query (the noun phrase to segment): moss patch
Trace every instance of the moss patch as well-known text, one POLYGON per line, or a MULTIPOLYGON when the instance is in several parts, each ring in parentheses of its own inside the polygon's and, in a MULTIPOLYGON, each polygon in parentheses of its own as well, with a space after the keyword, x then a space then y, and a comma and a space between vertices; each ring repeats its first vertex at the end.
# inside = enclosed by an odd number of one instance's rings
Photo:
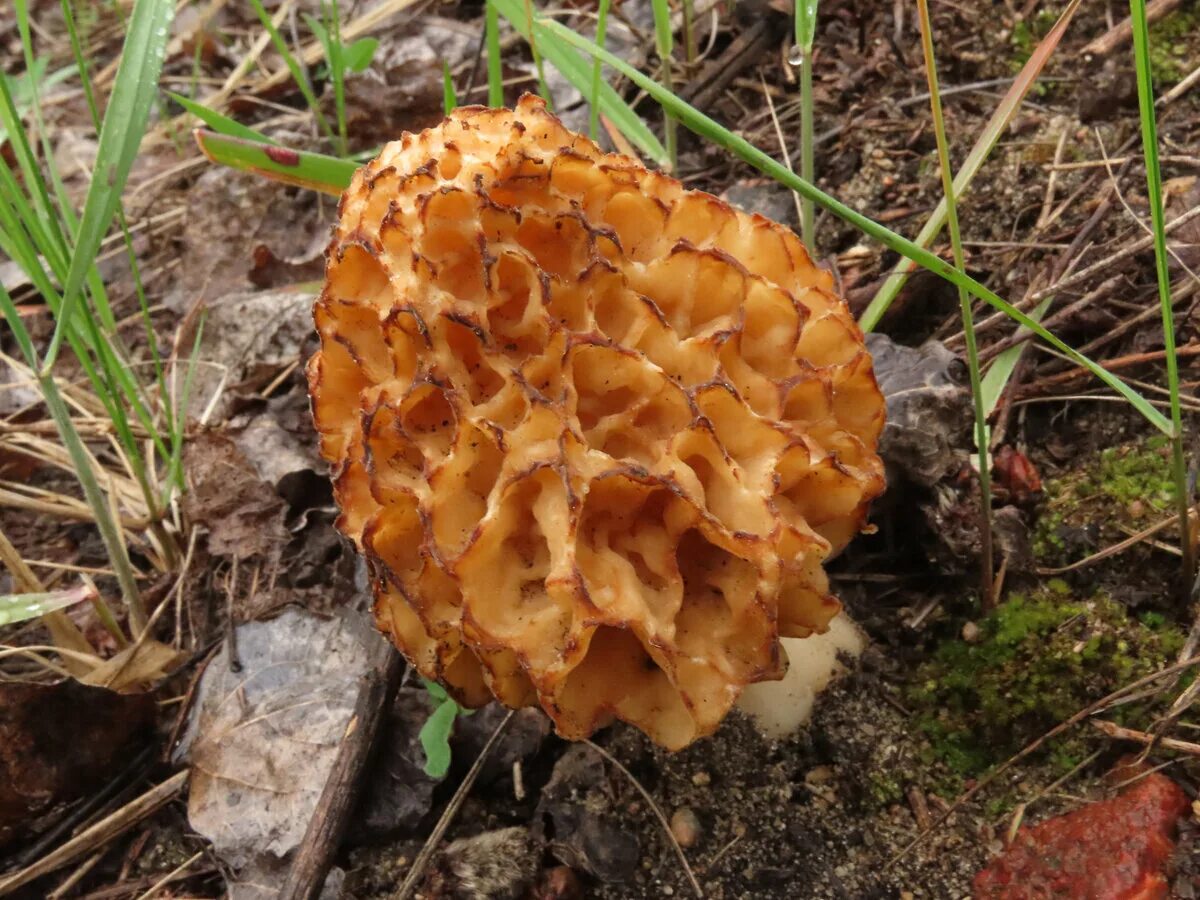
MULTIPOLYGON (((1053 582, 1035 595, 1012 597, 980 623, 980 639, 972 644, 958 639, 942 642, 929 662, 921 665, 907 691, 907 699, 934 755, 959 777, 974 777, 1006 758, 1083 707, 1118 688, 1165 665, 1181 647, 1185 637, 1179 629, 1159 620, 1152 624, 1129 617, 1123 607, 1104 596, 1081 600, 1071 597, 1064 583, 1053 582)), ((1066 771, 1086 757, 1092 734, 1080 729, 1053 742, 1046 752, 1055 770, 1066 771)), ((1146 709, 1131 705, 1113 709, 1113 717, 1122 723, 1145 724, 1146 709)))
POLYGON ((1033 531, 1032 542, 1034 553, 1042 564, 1059 564, 1073 561, 1067 551, 1067 536, 1081 529, 1093 529, 1097 537, 1108 543, 1123 539, 1129 533, 1121 528, 1140 529, 1174 510, 1175 487, 1171 477, 1169 444, 1164 436, 1155 436, 1136 443, 1108 448, 1084 461, 1079 468, 1062 476, 1047 479, 1044 484, 1045 500, 1033 531))
POLYGON ((1194 4, 1176 10, 1150 26, 1150 57, 1152 78, 1156 88, 1171 85, 1181 80, 1194 66, 1197 53, 1200 49, 1200 7, 1194 4))

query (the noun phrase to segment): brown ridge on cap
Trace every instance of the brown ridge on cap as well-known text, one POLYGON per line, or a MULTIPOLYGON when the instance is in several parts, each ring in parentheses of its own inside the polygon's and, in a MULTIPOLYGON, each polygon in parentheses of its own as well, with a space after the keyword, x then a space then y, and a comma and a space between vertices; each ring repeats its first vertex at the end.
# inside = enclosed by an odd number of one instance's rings
POLYGON ((615 719, 631 722, 664 747, 679 748, 715 729, 747 683, 779 677, 787 664, 778 638, 821 632, 838 609, 821 564, 865 524, 868 504, 885 486, 876 450, 885 410, 857 324, 791 230, 682 185, 570 132, 529 95, 512 110, 463 107, 421 134, 405 134, 357 172, 339 204, 339 221, 327 253, 326 286, 313 311, 322 346, 307 365, 314 416, 342 512, 337 524, 369 561, 378 624, 426 677, 442 681, 463 703, 541 704, 565 738, 580 739, 615 719))

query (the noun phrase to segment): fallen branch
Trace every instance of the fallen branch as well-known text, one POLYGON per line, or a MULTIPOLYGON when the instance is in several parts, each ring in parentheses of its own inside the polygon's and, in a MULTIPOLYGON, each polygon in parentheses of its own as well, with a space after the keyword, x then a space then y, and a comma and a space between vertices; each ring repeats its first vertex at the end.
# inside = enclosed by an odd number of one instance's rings
POLYGON ((279 900, 310 900, 320 895, 333 858, 361 790, 363 775, 386 711, 397 689, 404 670, 404 660, 389 641, 379 639, 372 649, 370 664, 361 681, 355 707, 348 723, 327 781, 280 893, 279 900))

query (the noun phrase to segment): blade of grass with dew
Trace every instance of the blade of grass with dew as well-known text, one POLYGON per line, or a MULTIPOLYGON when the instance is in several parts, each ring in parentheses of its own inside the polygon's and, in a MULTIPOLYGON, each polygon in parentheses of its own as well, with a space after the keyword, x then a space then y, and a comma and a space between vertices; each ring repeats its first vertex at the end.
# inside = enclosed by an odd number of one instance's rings
POLYGON ((34 619, 53 612, 64 609, 87 600, 90 589, 82 585, 71 589, 36 593, 0 595, 0 627, 34 619))
POLYGON ((443 61, 442 65, 443 83, 443 101, 444 113, 447 115, 459 106, 454 84, 454 80, 447 62, 443 61))
MULTIPOLYGON (((602 66, 600 58, 593 59, 591 91, 588 95, 589 101, 589 137, 594 141, 599 140, 599 129, 600 103, 599 99, 602 74, 602 66)), ((595 42, 600 48, 604 48, 606 43, 607 23, 611 0, 599 0, 597 18, 595 42)))
POLYGON ((885 246, 954 284, 963 286, 968 292, 1004 313, 1092 373, 1104 383, 1127 399, 1134 408, 1156 428, 1169 435, 1173 428, 1172 423, 1140 394, 1121 379, 1068 345, 993 291, 940 258, 935 254, 854 210, 798 176, 767 154, 674 95, 665 91, 655 81, 614 55, 556 22, 545 22, 542 27, 562 41, 602 60, 619 71, 670 111, 685 126, 707 140, 730 151, 740 159, 797 193, 812 198, 815 203, 885 246))
POLYGON ((279 54, 310 109, 322 132, 332 141, 336 141, 335 133, 320 107, 319 103, 299 61, 291 51, 272 19, 265 9, 261 0, 250 0, 252 5, 263 27, 267 32, 274 47, 279 54))
MULTIPOLYGON (((543 56, 578 90, 587 96, 592 87, 592 66, 569 45, 580 46, 576 41, 564 41, 561 34, 564 30, 574 38, 579 37, 561 26, 553 29, 549 28, 551 22, 535 17, 532 30, 528 28, 524 17, 521 0, 489 0, 506 20, 528 41, 535 35, 543 56)), ((601 80, 598 95, 600 110, 640 151, 660 166, 668 161, 665 149, 645 123, 611 86, 601 80)))
MULTIPOLYGON (((1070 0, 1051 29, 1034 50, 987 123, 965 160, 954 181, 956 196, 961 199, 965 195, 970 184, 992 151, 1058 45, 1081 0, 1070 0)), ((901 259, 888 275, 859 320, 860 326, 867 331, 873 330, 905 284, 913 269, 910 259, 901 259)), ((915 243, 922 248, 928 247, 940 232, 946 221, 946 206, 944 197, 916 237, 915 243)))
MULTIPOLYGON (((651 0, 655 29, 655 39, 656 51, 660 61, 662 84, 667 91, 673 92, 672 60, 673 56, 673 32, 670 9, 667 0, 651 0)), ((664 110, 664 129, 665 147, 670 171, 677 169, 677 122, 664 110)))
POLYGON ((83 208, 70 266, 62 293, 63 305, 42 364, 44 373, 50 372, 79 300, 80 290, 119 204, 122 192, 140 145, 154 100, 175 5, 157 0, 136 0, 127 25, 127 32, 112 91, 99 137, 94 173, 83 208))
POLYGON ((197 128, 194 135, 199 148, 210 161, 233 168, 254 173, 270 180, 297 186, 339 197, 350 183, 354 173, 359 167, 356 163, 316 153, 277 146, 265 146, 261 143, 245 139, 223 135, 197 128))
POLYGON ((487 60, 488 92, 488 105, 493 108, 503 107, 504 103, 502 61, 499 36, 499 12, 493 0, 485 0, 486 5, 485 18, 485 36, 487 60))
MULTIPOLYGON (((818 0, 795 0, 795 49, 799 53, 801 98, 801 177, 810 182, 815 181, 812 69, 812 54, 817 22, 818 0)), ((815 251, 814 208, 813 201, 801 198, 801 236, 810 251, 815 251)))
POLYGON ((1161 312, 1172 425, 1172 471, 1176 489, 1183 563, 1183 584, 1185 593, 1190 591, 1195 562, 1190 538, 1188 480, 1184 451, 1179 372, 1169 270, 1152 73, 1151 52, 1145 0, 1130 0, 1130 4, 1139 109, 1151 221, 1154 237, 1156 271, 1161 312))
MULTIPOLYGON (((969 377, 974 410, 979 485, 981 494, 980 543, 980 607, 986 611, 993 606, 993 554, 991 520, 992 515, 989 452, 990 442, 981 380, 979 356, 972 311, 972 299, 961 283, 957 288, 965 337, 969 377)), ((956 271, 966 273, 965 259, 958 219, 954 180, 944 122, 928 4, 928 0, 917 0, 918 18, 934 128, 951 244, 956 271)))

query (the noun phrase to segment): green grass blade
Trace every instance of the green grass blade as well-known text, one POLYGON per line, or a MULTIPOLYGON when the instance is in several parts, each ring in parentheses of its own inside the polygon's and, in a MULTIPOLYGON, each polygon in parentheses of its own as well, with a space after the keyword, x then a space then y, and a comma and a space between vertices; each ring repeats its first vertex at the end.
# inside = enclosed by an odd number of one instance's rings
MULTIPOLYGON (((69 254, 67 241, 33 149, 30 143, 28 134, 18 113, 9 88, 9 77, 0 72, 0 126, 9 134, 9 146, 15 159, 30 200, 30 207, 38 222, 36 230, 45 237, 36 238, 44 253, 53 254, 65 260, 69 254)), ((38 106, 34 100, 35 111, 38 106)))
POLYGON ((331 39, 327 49, 327 53, 335 94, 335 107, 337 116, 340 155, 345 156, 348 149, 348 138, 345 101, 345 68, 344 55, 345 49, 342 45, 339 0, 328 0, 328 29, 331 39))
POLYGON ((795 0, 794 23, 794 34, 795 46, 804 54, 810 53, 814 42, 816 29, 819 0, 795 0))
POLYGON ((443 99, 444 113, 447 115, 459 106, 452 75, 448 63, 443 61, 442 67, 443 71, 443 99))
POLYGON ((121 194, 140 145, 155 95, 175 4, 156 0, 136 0, 130 20, 113 89, 100 133, 94 174, 83 209, 73 255, 62 293, 63 305, 43 363, 43 375, 52 367, 80 299, 81 288, 120 202, 121 194))
MULTIPOLYGON (((818 0, 795 0, 795 47, 800 56, 801 120, 801 177, 810 182, 815 182, 813 104, 813 69, 812 50, 816 32, 818 0)), ((802 238, 811 251, 815 251, 815 224, 814 205, 810 200, 801 199, 800 221, 802 238)))
POLYGON ((523 0, 525 15, 526 27, 530 30, 531 36, 529 43, 530 51, 533 59, 538 82, 540 95, 546 102, 547 108, 553 110, 553 98, 545 78, 544 67, 541 53, 539 49, 539 39, 537 33, 533 28, 534 14, 533 0, 523 0))
MULTIPOLYGON (((111 508, 95 477, 89 455, 75 428, 68 408, 58 391, 57 385, 50 374, 40 374, 36 379, 41 396, 72 462, 73 468, 83 490, 85 499, 94 517, 129 611, 131 622, 144 621, 144 612, 135 577, 120 528, 113 518, 111 508)), ((32 340, 8 291, 0 284, 0 313, 7 322, 11 333, 31 369, 38 371, 38 358, 32 340)))
MULTIPOLYGON (((981 387, 984 416, 989 418, 995 410, 1024 351, 1026 343, 1022 342, 999 353, 983 375, 981 387)), ((1030 312, 1031 318, 1040 322, 1053 299, 1052 295, 1046 298, 1030 312)))
MULTIPOLYGON (((662 67, 662 83, 665 89, 673 92, 672 58, 673 50, 673 31, 671 19, 671 11, 667 0, 651 0, 655 29, 656 51, 662 67)), ((664 111, 664 124, 665 148, 669 165, 672 171, 677 168, 677 125, 674 119, 664 111)))
POLYGON ((1172 469, 1175 482, 1180 523, 1185 586, 1185 593, 1190 587, 1195 564, 1190 536, 1189 516, 1190 504, 1186 461, 1184 456, 1180 384, 1168 259, 1161 172, 1159 157, 1150 43, 1145 0, 1130 0, 1131 15, 1141 130, 1147 181, 1147 191, 1154 241, 1157 282, 1161 313, 1172 426, 1172 469))
MULTIPOLYGON (((979 484, 981 493, 980 543, 981 589, 980 606, 986 610, 993 606, 993 556, 991 524, 991 485, 989 455, 990 443, 983 392, 978 347, 973 318, 971 297, 961 283, 957 288, 966 343, 968 369, 974 412, 979 484)), ((917 0, 918 13, 924 62, 931 103, 931 110, 955 268, 959 273, 966 273, 965 259, 958 219, 953 173, 943 115, 928 5, 928 0, 917 0)))
MULTIPOLYGON (((589 99, 589 135, 593 141, 598 140, 599 132, 600 103, 599 99, 602 74, 602 63, 598 57, 593 60, 591 90, 587 95, 589 99)), ((604 48, 606 44, 607 23, 611 0, 599 0, 595 42, 600 48, 604 48)))
POLYGON ((88 600, 95 590, 83 585, 70 589, 36 593, 0 595, 0 627, 34 619, 88 600))
POLYGON ((670 111, 686 127, 717 145, 725 148, 742 160, 795 192, 812 199, 815 203, 906 258, 953 283, 1006 314, 1095 375, 1104 383, 1127 399, 1152 425, 1167 434, 1172 434, 1172 424, 1141 395, 1118 377, 1072 348, 991 290, 924 248, 857 212, 798 176, 770 156, 677 97, 664 90, 656 82, 622 60, 556 22, 546 22, 542 26, 564 42, 600 58, 608 65, 618 70, 670 111))
POLYGON ((503 107, 504 100, 502 62, 499 35, 499 13, 495 3, 490 0, 486 0, 485 35, 487 60, 488 90, 488 106, 495 108, 503 107))
MULTIPOLYGON (((954 180, 956 196, 961 198, 1001 137, 1059 43, 1081 0, 1070 0, 1055 24, 1035 49, 994 112, 971 150, 954 180)), ((910 260, 902 259, 892 270, 860 318, 860 325, 869 332, 876 326, 904 285, 913 268, 910 260)), ((928 247, 944 227, 946 220, 946 204, 943 198, 917 236, 915 243, 922 247, 928 247)))
POLYGON ((210 161, 236 169, 252 172, 268 179, 338 196, 345 190, 359 166, 354 162, 320 154, 276 146, 265 146, 260 142, 197 129, 194 133, 199 148, 210 161))
POLYGON ((277 145, 276 141, 257 131, 175 92, 166 91, 167 96, 201 121, 216 133, 257 143, 277 145))
POLYGON ((314 116, 320 128, 331 141, 335 139, 334 132, 322 111, 312 88, 298 60, 292 52, 262 4, 262 0, 250 0, 262 25, 267 32, 273 45, 283 60, 297 86, 314 116))
MULTIPOLYGON (((592 87, 592 66, 571 47, 591 46, 591 42, 580 38, 568 29, 551 21, 535 18, 532 31, 527 27, 521 0, 489 0, 499 12, 528 42, 532 34, 536 35, 542 55, 578 90, 587 95, 592 87), (563 31, 571 35, 572 40, 563 40, 563 31)), ((600 111, 644 154, 660 165, 666 164, 668 159, 665 149, 645 123, 611 86, 602 81, 599 90, 600 111)))

